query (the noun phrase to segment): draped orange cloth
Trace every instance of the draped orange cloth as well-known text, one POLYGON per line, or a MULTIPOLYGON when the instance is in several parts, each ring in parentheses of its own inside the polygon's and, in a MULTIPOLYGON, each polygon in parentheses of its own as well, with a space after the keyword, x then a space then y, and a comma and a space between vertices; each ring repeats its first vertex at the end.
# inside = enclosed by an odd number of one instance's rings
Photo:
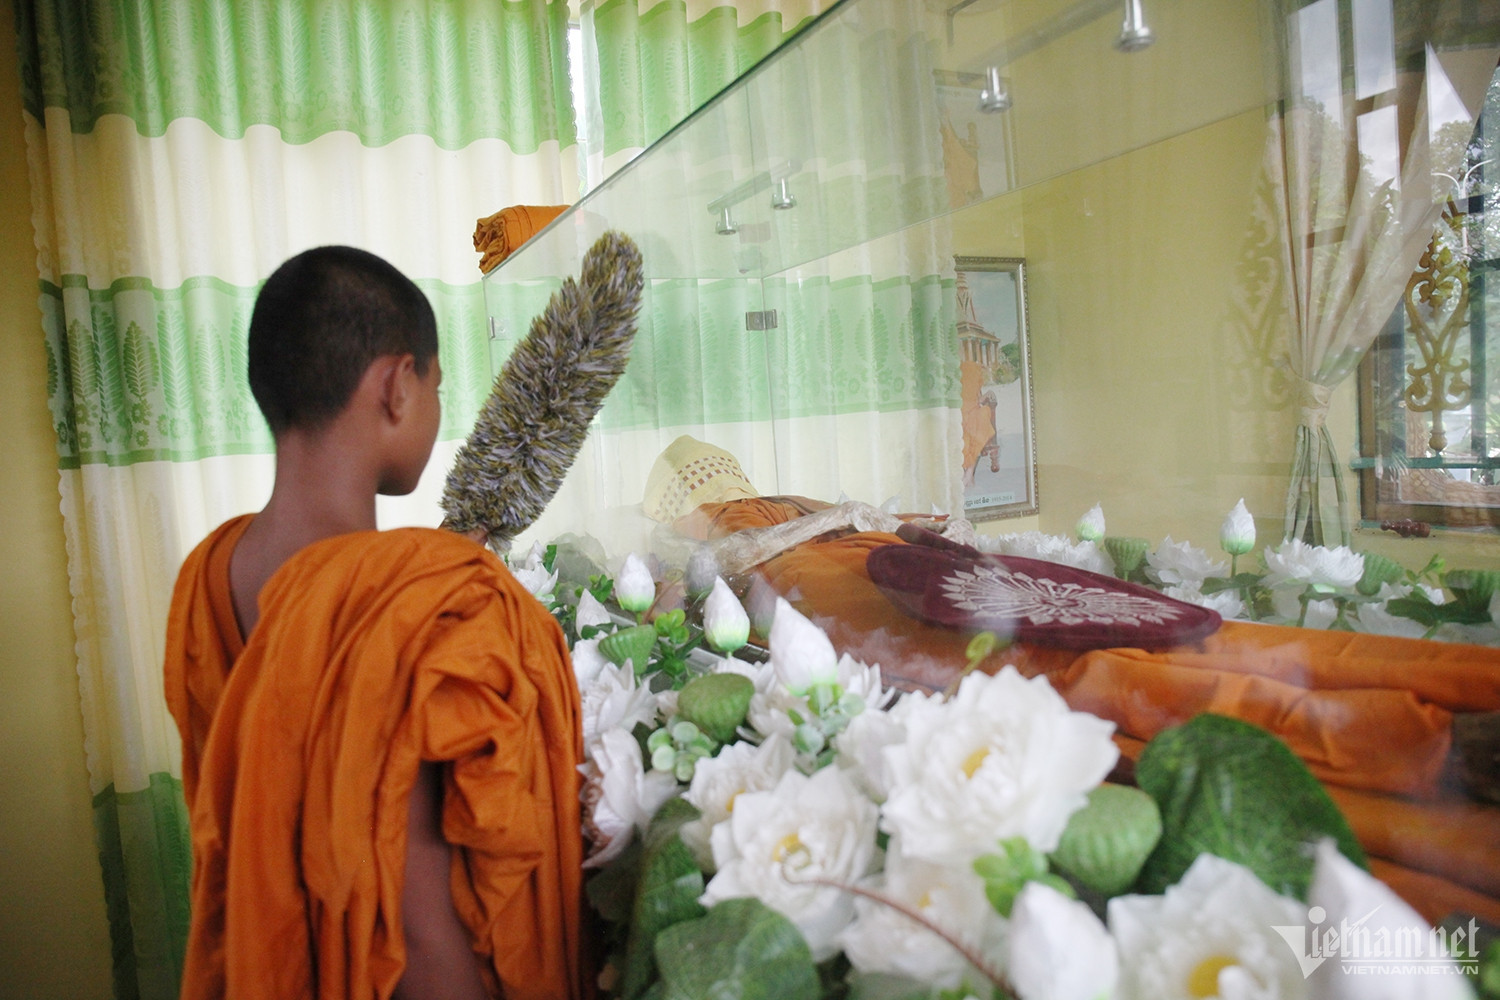
POLYGON ((180 730, 193 848, 192 915, 181 995, 185 998, 389 997, 405 965, 401 904, 409 794, 421 760, 443 762, 442 834, 453 846, 453 898, 492 993, 510 998, 579 998, 591 988, 583 954, 579 764, 582 754, 578 693, 559 626, 490 552, 459 535, 425 528, 353 533, 316 542, 286 561, 260 592, 260 622, 242 644, 227 582, 230 557, 250 517, 227 521, 190 554, 179 576, 169 617, 165 679, 167 701, 180 730))
POLYGON ((518 205, 509 207, 477 221, 473 239, 475 249, 481 253, 480 272, 487 272, 500 263, 534 235, 572 206, 540 206, 518 205))
MULTIPOLYGON (((1470 799, 1455 787, 1449 768, 1452 714, 1500 710, 1500 650, 1484 647, 1227 621, 1219 631, 1196 644, 1161 650, 1118 648, 1081 652, 1020 643, 990 654, 984 670, 1011 663, 1028 676, 1043 674, 1071 706, 1115 723, 1121 748, 1132 759, 1151 737, 1204 711, 1254 722, 1282 739, 1326 786, 1372 860, 1372 869, 1430 921, 1456 909, 1500 921, 1500 808, 1470 799)), ((829 635, 837 651, 881 667, 887 682, 908 689, 942 690, 963 670, 970 633, 925 624, 900 613, 871 581, 864 567, 870 550, 902 541, 893 534, 866 532, 807 543, 762 563, 758 573, 829 635)), ((735 511, 712 511, 712 525, 733 530, 753 527, 756 511, 747 500, 735 511)), ((760 512, 778 518, 785 510, 760 512)))

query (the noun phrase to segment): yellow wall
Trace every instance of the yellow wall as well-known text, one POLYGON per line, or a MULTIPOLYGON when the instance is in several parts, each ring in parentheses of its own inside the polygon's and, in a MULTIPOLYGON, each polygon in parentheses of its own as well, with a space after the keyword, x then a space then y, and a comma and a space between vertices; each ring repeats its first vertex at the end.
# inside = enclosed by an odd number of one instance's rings
POLYGON ((53 437, 46 405, 44 352, 41 337, 13 20, 0 16, 0 202, 0 369, 6 384, 0 395, 0 624, 0 848, 0 998, 108 998, 111 994, 110 953, 101 874, 94 845, 87 781, 53 437))

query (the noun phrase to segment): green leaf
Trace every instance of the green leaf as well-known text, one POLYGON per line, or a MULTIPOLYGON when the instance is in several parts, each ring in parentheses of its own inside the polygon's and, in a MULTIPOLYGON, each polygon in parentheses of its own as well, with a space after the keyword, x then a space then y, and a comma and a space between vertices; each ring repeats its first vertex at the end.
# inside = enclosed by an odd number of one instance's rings
POLYGON ((621 983, 621 996, 627 1000, 637 997, 652 983, 655 971, 653 951, 659 932, 684 920, 692 920, 706 912, 697 900, 704 888, 703 874, 692 854, 679 836, 680 826, 700 816, 700 812, 683 798, 674 798, 665 803, 653 819, 644 837, 639 881, 631 911, 630 928, 621 983))
POLYGON ((1071 816, 1056 850, 1049 857, 1056 867, 1076 880, 1085 888, 1109 897, 1125 892, 1133 885, 1147 859, 1161 838, 1162 819, 1155 801, 1141 789, 1112 784, 1103 784, 1090 791, 1088 804, 1071 816))
POLYGON ((641 838, 633 835, 631 841, 623 852, 589 878, 585 885, 585 892, 590 904, 606 921, 623 925, 629 920, 633 907, 635 890, 639 879, 643 849, 641 838))
POLYGON ((664 985, 663 998, 676 1000, 820 1000, 819 978, 809 947, 793 923, 752 896, 721 901, 702 918, 672 925, 657 936, 656 957, 664 985))
POLYGON ((1177 882, 1200 853, 1211 853, 1248 867, 1276 892, 1304 899, 1312 875, 1313 853, 1309 847, 1324 836, 1332 836, 1344 855, 1364 867, 1365 855, 1335 804, 1302 762, 1277 738, 1250 723, 1217 715, 1202 713, 1183 725, 1167 729, 1149 743, 1137 764, 1138 785, 1155 799, 1163 817, 1162 839, 1145 863, 1136 890, 1156 894, 1177 882))
POLYGON ((1485 621, 1489 620, 1488 610, 1490 599, 1500 587, 1500 571, 1468 570, 1454 570, 1447 573, 1443 579, 1444 586, 1455 594, 1458 603, 1467 610, 1474 613, 1483 612, 1485 621))
POLYGON ((1206 595, 1229 590, 1241 590, 1259 585, 1262 579, 1262 575, 1248 572, 1237 574, 1228 578, 1211 577, 1204 580, 1200 588, 1201 592, 1206 595))
POLYGON ((727 744, 735 739, 738 727, 744 722, 754 690, 754 684, 744 675, 727 672, 700 676, 688 681, 680 691, 677 705, 678 713, 720 744, 727 744))

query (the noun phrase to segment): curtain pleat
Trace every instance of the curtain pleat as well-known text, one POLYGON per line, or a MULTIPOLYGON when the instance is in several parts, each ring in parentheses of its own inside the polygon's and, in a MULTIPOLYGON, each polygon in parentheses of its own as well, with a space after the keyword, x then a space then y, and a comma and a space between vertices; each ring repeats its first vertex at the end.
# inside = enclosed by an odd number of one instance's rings
POLYGON ((568 203, 578 196, 566 49, 567 5, 539 0, 142 0, 14 0, 38 269, 39 334, 45 338, 89 771, 120 997, 174 997, 180 975, 190 863, 176 735, 161 693, 165 617, 175 573, 188 549, 225 518, 263 505, 272 483, 272 441, 245 384, 246 332, 258 285, 287 256, 322 243, 350 243, 386 257, 423 287, 438 316, 445 416, 432 463, 414 498, 380 503, 381 524, 437 523, 441 476, 488 390, 493 359, 472 233, 477 219, 512 203, 568 203))

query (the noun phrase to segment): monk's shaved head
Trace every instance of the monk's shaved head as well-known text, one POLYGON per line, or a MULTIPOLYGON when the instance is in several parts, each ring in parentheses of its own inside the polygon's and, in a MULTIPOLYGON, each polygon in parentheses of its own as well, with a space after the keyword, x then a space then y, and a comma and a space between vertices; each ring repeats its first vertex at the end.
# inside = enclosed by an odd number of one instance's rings
POLYGON ((343 411, 368 367, 380 356, 412 354, 419 374, 424 376, 438 349, 435 317, 429 301, 417 286, 389 263, 366 251, 341 245, 310 249, 287 260, 268 279, 257 298, 249 330, 248 371, 251 390, 274 435, 291 428, 318 429, 343 411))

